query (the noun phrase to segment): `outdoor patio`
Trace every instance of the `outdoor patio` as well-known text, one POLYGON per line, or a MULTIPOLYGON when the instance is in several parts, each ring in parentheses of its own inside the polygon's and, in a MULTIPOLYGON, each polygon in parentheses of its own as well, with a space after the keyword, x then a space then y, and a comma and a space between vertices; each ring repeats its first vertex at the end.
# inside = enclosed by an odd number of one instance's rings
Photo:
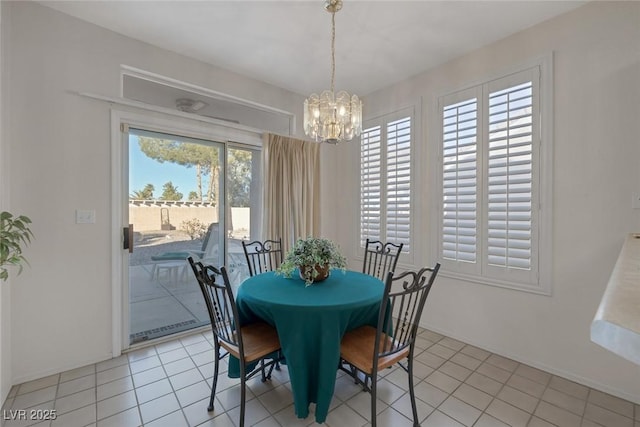
MULTIPOLYGON (((133 344, 209 324, 208 315, 200 289, 187 261, 170 261, 152 262, 150 256, 168 251, 193 249, 199 247, 201 240, 182 240, 174 234, 171 239, 167 239, 165 234, 164 238, 170 242, 154 241, 147 236, 136 243, 136 247, 130 257, 129 279, 130 287, 129 291, 130 301, 129 307, 130 321, 130 343, 133 344), (141 243, 145 239, 148 244, 141 243)), ((232 284, 235 290, 248 274, 240 241, 232 240, 228 257, 227 269, 232 284)))

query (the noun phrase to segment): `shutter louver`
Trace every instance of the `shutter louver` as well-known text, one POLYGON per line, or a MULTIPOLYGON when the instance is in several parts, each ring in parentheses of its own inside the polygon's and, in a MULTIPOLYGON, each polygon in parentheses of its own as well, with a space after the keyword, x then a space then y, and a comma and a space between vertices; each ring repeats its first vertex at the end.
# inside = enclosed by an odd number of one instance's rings
POLYGON ((360 162, 361 166, 360 191, 360 245, 364 246, 366 239, 380 240, 381 232, 381 192, 382 188, 381 161, 381 127, 377 126, 364 130, 361 134, 361 153, 360 162))
POLYGON ((478 103, 477 99, 473 98, 454 104, 445 106, 443 110, 442 207, 442 257, 449 260, 462 262, 475 263, 477 259, 477 138, 478 103))
POLYGON ((488 167, 488 196, 487 264, 508 269, 519 269, 530 270, 532 265, 532 219, 533 109, 532 82, 528 82, 489 94, 488 167))
POLYGON ((410 253, 410 219, 411 199, 410 195, 411 169, 411 117, 406 117, 388 123, 386 129, 387 133, 386 150, 387 162, 386 185, 386 240, 395 244, 404 243, 403 252, 410 253))

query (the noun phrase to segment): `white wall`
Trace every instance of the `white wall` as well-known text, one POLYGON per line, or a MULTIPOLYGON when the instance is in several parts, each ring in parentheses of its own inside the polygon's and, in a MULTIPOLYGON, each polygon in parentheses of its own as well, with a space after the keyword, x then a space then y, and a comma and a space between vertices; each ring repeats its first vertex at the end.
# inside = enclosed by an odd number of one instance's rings
MULTIPOLYGON (((32 2, 2 2, 3 21, 10 20, 12 25, 6 35, 8 48, 3 57, 2 72, 7 73, 9 83, 3 88, 12 121, 6 124, 7 144, 11 151, 12 167, 9 172, 11 208, 32 217, 35 240, 25 253, 32 265, 11 283, 11 354, 2 340, 2 361, 12 357, 10 376, 13 384, 111 357, 111 281, 111 235, 111 207, 110 112, 108 103, 74 95, 69 91, 82 91, 109 96, 120 96, 120 65, 124 64, 288 111, 296 111, 302 107, 303 97, 127 38, 75 19, 32 2), (95 209, 96 224, 75 225, 75 209, 95 209)), ((7 323, 3 311, 2 326, 7 323)))
MULTIPOLYGON (((11 385, 11 358, 10 339, 11 335, 10 296, 10 280, 4 283, 0 281, 0 400, 2 403, 9 392, 11 385)), ((5 135, 5 122, 3 112, 6 112, 4 104, 5 99, 4 92, 6 74, 3 66, 5 62, 3 56, 5 39, 4 34, 8 26, 8 22, 2 13, 2 8, 0 4, 0 211, 8 210, 8 175, 7 171, 9 166, 7 148, 8 144, 5 135)))
MULTIPOLYGON (((429 227, 435 211, 431 190, 436 184, 428 172, 433 169, 430 154, 436 152, 438 125, 434 120, 438 94, 496 75, 518 64, 553 51, 555 63, 555 141, 553 176, 553 295, 549 297, 446 279, 441 276, 434 286, 423 321, 425 325, 451 336, 636 402, 640 404, 640 368, 589 341, 591 324, 626 233, 640 231, 640 211, 631 209, 631 193, 640 189, 640 2, 592 3, 369 96, 364 99, 365 112, 370 115, 393 111, 422 99, 423 124, 426 131, 418 142, 415 165, 424 172, 414 188, 421 208, 415 218, 419 231, 415 267, 434 263, 437 257, 428 250, 436 236, 429 227)), ((357 163, 357 147, 339 146, 332 166, 334 187, 348 179, 344 172, 357 163)), ((337 229, 334 237, 351 249, 358 229, 355 215, 351 218, 337 218, 324 224, 324 230, 337 229)), ((358 188, 350 185, 341 199, 351 200, 351 210, 357 212, 358 188)))

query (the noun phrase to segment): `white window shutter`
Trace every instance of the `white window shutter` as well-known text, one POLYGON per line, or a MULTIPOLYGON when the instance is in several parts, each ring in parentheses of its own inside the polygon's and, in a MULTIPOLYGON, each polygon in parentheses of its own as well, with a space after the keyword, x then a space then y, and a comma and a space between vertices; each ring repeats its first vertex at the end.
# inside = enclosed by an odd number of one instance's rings
POLYGON ((438 251, 445 273, 475 281, 513 288, 544 292, 549 287, 542 287, 539 282, 540 196, 540 135, 541 129, 540 106, 540 66, 531 68, 440 98, 439 106, 442 128, 442 140, 440 158, 440 222, 438 251))
POLYGON ((455 265, 456 269, 468 272, 479 272, 478 255, 478 223, 479 219, 478 212, 478 133, 479 113, 477 91, 468 91, 447 98, 441 110, 442 116, 441 190, 442 194, 440 240, 440 253, 443 263, 455 265))
POLYGON ((361 145, 360 162, 361 166, 360 191, 360 242, 363 247, 367 238, 375 240, 380 240, 381 232, 382 213, 381 208, 382 192, 382 168, 381 161, 382 149, 381 126, 377 126, 364 130, 361 134, 361 145))
POLYGON ((532 105, 531 82, 526 83, 489 94, 488 202, 488 264, 508 268, 531 269, 532 201, 532 105))
POLYGON ((411 252, 410 240, 411 217, 410 213, 411 203, 411 117, 406 117, 388 123, 386 127, 386 156, 387 160, 386 175, 386 241, 397 244, 404 243, 403 252, 411 252))
POLYGON ((411 235, 411 210, 412 206, 411 195, 411 182, 412 178, 411 159, 412 140, 414 131, 412 127, 413 109, 406 109, 373 119, 361 134, 360 155, 361 172, 360 185, 360 246, 364 247, 367 238, 396 244, 403 243, 402 253, 410 257, 412 240, 411 235))
POLYGON ((487 85, 487 105, 488 115, 486 165, 487 172, 486 183, 486 205, 487 219, 485 224, 487 237, 485 244, 486 255, 484 258, 487 274, 500 279, 530 282, 536 280, 537 262, 536 230, 537 206, 536 184, 537 172, 534 168, 534 162, 537 158, 539 131, 538 125, 537 68, 494 81, 487 85))

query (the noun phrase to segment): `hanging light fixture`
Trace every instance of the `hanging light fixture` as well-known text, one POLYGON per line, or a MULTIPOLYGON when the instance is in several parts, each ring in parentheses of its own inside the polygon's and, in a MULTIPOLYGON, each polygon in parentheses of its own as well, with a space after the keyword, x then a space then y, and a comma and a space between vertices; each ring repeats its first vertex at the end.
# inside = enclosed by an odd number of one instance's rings
POLYGON ((323 91, 319 96, 313 92, 304 102, 304 130, 306 135, 318 142, 324 142, 334 144, 343 141, 350 141, 355 136, 359 136, 362 129, 362 103, 356 94, 351 96, 345 91, 341 91, 336 94, 334 89, 335 71, 335 13, 342 9, 343 0, 326 0, 324 6, 327 12, 331 13, 332 17, 331 52, 331 61, 332 65, 330 90, 323 91))

